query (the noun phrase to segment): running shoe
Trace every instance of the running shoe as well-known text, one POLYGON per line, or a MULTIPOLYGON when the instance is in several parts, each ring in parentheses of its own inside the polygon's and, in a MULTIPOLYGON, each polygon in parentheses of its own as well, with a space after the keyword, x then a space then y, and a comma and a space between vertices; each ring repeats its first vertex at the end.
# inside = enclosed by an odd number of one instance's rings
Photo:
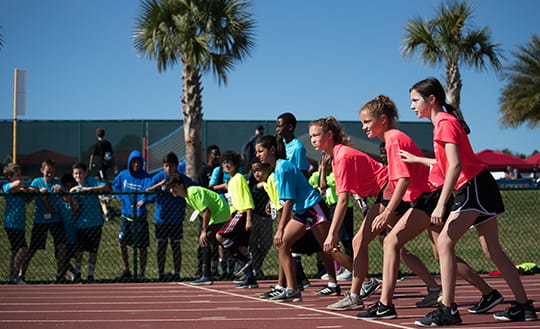
POLYGON ((234 286, 237 288, 246 288, 255 289, 259 287, 257 282, 255 278, 246 278, 246 280, 234 286))
POLYGON ((358 318, 367 319, 393 319, 397 317, 397 314, 395 310, 394 304, 387 306, 378 301, 376 303, 369 307, 367 311, 359 313, 355 316, 358 318))
POLYGON ((451 307, 444 306, 443 304, 440 304, 439 308, 427 314, 425 317, 415 321, 415 325, 423 327, 428 327, 445 326, 454 325, 458 324, 462 322, 455 302, 451 307))
POLYGON ((259 298, 265 299, 269 299, 278 295, 282 293, 283 289, 276 288, 274 287, 270 287, 272 288, 268 291, 260 295, 259 294, 259 298))
POLYGON ((115 281, 121 282, 128 281, 132 279, 132 275, 130 271, 131 270, 124 270, 122 273, 115 278, 115 281))
POLYGON ((428 289, 428 293, 424 298, 422 301, 416 303, 416 307, 419 308, 423 308, 435 306, 441 302, 442 294, 441 296, 442 291, 441 287, 436 288, 438 289, 428 289))
POLYGON ((242 261, 238 260, 237 262, 238 266, 234 269, 233 275, 237 277, 237 276, 241 276, 244 275, 244 270, 248 268, 252 263, 252 258, 251 253, 249 253, 244 256, 246 256, 244 261, 242 261))
POLYGON ((209 277, 201 277, 201 278, 190 282, 191 285, 212 285, 213 283, 213 279, 209 277))
POLYGON ((20 285, 25 285, 28 283, 26 282, 21 278, 19 277, 14 277, 9 280, 9 284, 20 285))
POLYGON ((348 290, 344 295, 344 298, 335 303, 332 304, 327 306, 328 309, 336 311, 359 310, 364 308, 363 302, 361 298, 353 298, 348 290))
POLYGON ((284 289, 280 294, 269 299, 270 301, 279 302, 298 302, 302 301, 301 291, 299 289, 295 290, 289 289, 284 289))
POLYGON ((337 281, 348 281, 352 280, 352 272, 346 269, 344 269, 341 273, 336 276, 337 281))
POLYGON ((495 306, 503 301, 504 299, 503 297, 498 290, 494 289, 493 291, 486 295, 483 295, 478 303, 474 306, 467 310, 471 313, 477 314, 486 312, 495 306))
POLYGON ((315 291, 316 296, 317 295, 332 296, 337 296, 341 295, 341 289, 339 285, 335 287, 331 287, 327 286, 322 288, 322 289, 315 291))
POLYGON ((374 278, 371 278, 370 281, 364 282, 361 289, 360 293, 360 297, 363 301, 364 300, 368 299, 375 291, 381 287, 380 283, 374 278))
POLYGON ((495 319, 503 321, 533 321, 537 319, 537 315, 533 304, 531 300, 524 304, 515 303, 510 307, 503 311, 495 312, 493 316, 495 319))

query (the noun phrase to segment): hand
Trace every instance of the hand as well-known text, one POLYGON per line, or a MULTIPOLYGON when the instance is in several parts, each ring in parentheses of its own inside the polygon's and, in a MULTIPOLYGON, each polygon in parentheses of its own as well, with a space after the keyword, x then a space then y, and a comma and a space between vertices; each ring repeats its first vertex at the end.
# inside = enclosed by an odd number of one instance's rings
POLYGON ((400 157, 401 155, 401 160, 405 162, 412 163, 416 162, 416 159, 417 157, 411 153, 408 152, 400 149, 399 152, 400 157))
POLYGON ((282 246, 283 242, 283 231, 278 229, 274 237, 274 244, 278 249, 282 246))
POLYGON ((372 227, 371 230, 372 232, 376 232, 381 230, 386 227, 390 219, 390 215, 387 211, 383 211, 382 213, 376 216, 372 223, 372 227))
POLYGON ((199 239, 199 243, 201 247, 205 247, 209 245, 209 240, 207 238, 206 231, 203 230, 200 235, 199 239))
POLYGON ((327 253, 330 253, 338 251, 338 248, 337 239, 330 235, 328 235, 325 240, 323 244, 323 251, 327 253))
POLYGON ((444 220, 445 208, 446 207, 437 205, 435 209, 432 213, 431 218, 431 223, 437 225, 442 225, 444 224, 444 220))
POLYGON ((145 202, 143 200, 139 200, 136 205, 137 208, 139 208, 143 206, 145 202))

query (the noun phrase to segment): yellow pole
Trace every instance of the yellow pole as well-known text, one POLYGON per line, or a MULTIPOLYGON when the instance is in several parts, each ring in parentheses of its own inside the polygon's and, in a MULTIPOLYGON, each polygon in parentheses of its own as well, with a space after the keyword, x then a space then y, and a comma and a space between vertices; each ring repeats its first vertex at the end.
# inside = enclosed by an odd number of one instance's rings
POLYGON ((17 157, 16 159, 17 153, 17 87, 18 83, 17 78, 18 74, 17 73, 17 69, 15 69, 14 74, 14 90, 13 121, 13 145, 12 162, 16 164, 17 157))

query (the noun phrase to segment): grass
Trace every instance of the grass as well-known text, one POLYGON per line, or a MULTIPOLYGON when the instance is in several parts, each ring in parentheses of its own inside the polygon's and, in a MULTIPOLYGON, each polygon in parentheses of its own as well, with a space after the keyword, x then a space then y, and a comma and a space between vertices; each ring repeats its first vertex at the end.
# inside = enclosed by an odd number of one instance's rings
MULTIPOLYGON (((540 201, 540 189, 533 190, 503 190, 502 194, 506 205, 506 213, 498 219, 501 244, 514 263, 531 262, 540 263, 540 256, 537 239, 540 235, 540 215, 538 208, 540 201)), ((104 223, 95 276, 97 280, 109 281, 122 271, 117 241, 119 222, 115 219, 104 223)), ((471 229, 460 241, 457 246, 457 254, 466 260, 477 272, 484 273, 495 270, 494 266, 486 257, 482 251, 475 230, 471 229)), ((54 280, 56 267, 53 254, 54 250, 52 239, 49 235, 46 249, 37 252, 27 272, 26 279, 33 282, 49 282, 54 280)), ((183 264, 181 274, 183 278, 190 279, 195 277, 198 234, 198 223, 185 220, 184 225, 184 239, 182 243, 183 264)), ((438 273, 438 265, 433 257, 430 245, 426 234, 422 234, 407 244, 408 249, 422 259, 431 272, 438 273)), ((10 247, 4 229, 0 231, 0 282, 6 282, 9 276, 10 247)), ((381 244, 375 240, 369 248, 370 262, 369 274, 378 275, 382 270, 383 254, 381 244)), ((157 279, 156 244, 154 238, 154 226, 149 224, 151 241, 146 274, 146 278, 157 279)), ((263 271, 268 278, 277 277, 277 254, 275 248, 271 248, 265 260, 263 271)), ((306 257, 302 260, 307 276, 314 276, 317 272, 315 256, 306 257)), ((26 207, 27 219, 26 239, 29 243, 33 213, 33 202, 26 207)), ((361 213, 355 204, 355 232, 363 219, 361 213)), ((166 271, 172 271, 171 252, 169 248, 167 255, 166 271)), ((4 215, 5 199, 0 194, 0 214, 4 215)), ((149 222, 153 223, 153 205, 149 205, 149 222)), ((401 266, 401 271, 406 274, 410 274, 409 269, 401 266)), ((192 210, 188 208, 186 212, 186 218, 190 217, 192 210)), ((83 264, 83 278, 85 277, 87 266, 83 264)), ((113 199, 113 206, 119 207, 118 201, 113 199)))

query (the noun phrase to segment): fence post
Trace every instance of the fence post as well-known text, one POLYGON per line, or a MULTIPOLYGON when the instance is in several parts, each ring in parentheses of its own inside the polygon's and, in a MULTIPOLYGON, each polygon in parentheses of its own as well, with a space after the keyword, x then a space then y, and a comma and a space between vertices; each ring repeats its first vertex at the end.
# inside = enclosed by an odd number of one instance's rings
POLYGON ((130 227, 132 240, 133 266, 133 277, 136 281, 138 272, 137 270, 138 266, 137 259, 137 255, 140 236, 139 236, 137 228, 138 222, 137 224, 138 219, 137 208, 137 194, 132 194, 132 205, 133 221, 130 227))

